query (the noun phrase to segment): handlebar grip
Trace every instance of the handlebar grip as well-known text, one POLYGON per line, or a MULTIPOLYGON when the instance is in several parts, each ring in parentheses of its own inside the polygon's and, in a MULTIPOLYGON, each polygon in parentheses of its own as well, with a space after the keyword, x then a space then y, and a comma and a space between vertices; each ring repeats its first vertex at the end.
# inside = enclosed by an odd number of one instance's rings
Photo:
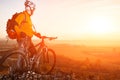
POLYGON ((57 37, 50 37, 49 40, 57 39, 57 37))

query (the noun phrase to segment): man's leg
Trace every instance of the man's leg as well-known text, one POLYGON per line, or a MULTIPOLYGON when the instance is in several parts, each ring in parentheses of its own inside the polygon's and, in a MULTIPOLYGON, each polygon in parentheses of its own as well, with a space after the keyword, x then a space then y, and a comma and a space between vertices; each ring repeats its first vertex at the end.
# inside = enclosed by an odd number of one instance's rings
MULTIPOLYGON (((32 61, 33 61, 37 53, 36 47, 35 49, 33 42, 32 44, 31 38, 29 41, 30 46, 29 44, 29 49, 28 49, 31 55, 30 56, 32 61)), ((34 73, 35 72, 37 72, 37 68, 36 65, 38 64, 34 63, 32 65, 34 73)))
MULTIPOLYGON (((22 57, 22 56, 19 55, 18 58, 17 64, 16 68, 17 66, 17 71, 22 72, 23 71, 24 63, 23 59, 24 60, 22 57)), ((25 39, 24 38, 20 38, 22 39, 16 42, 18 42, 18 46, 20 51, 24 51, 24 43, 25 39)))
POLYGON ((31 54, 30 57, 32 57, 37 54, 37 52, 36 48, 35 48, 33 43, 32 42, 30 38, 29 40, 29 49, 27 50, 29 50, 31 54))

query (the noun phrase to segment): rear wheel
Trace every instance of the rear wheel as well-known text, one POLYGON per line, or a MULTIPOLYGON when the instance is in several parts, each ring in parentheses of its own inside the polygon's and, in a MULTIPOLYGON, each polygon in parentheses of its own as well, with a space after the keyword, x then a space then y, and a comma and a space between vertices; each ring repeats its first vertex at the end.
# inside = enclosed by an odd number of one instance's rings
POLYGON ((38 61, 39 65, 38 63, 37 71, 41 74, 48 74, 54 69, 56 61, 56 57, 55 53, 52 49, 48 49, 47 52, 43 50, 43 51, 40 55, 37 61, 38 61))
POLYGON ((23 71, 21 70, 24 69, 25 69, 27 65, 27 61, 24 54, 22 53, 24 52, 15 51, 11 51, 13 52, 6 53, 6 55, 4 55, 1 59, 0 63, 2 70, 3 73, 6 74, 11 74, 11 71, 13 73, 20 72, 18 70, 18 60, 20 57, 22 59, 22 63, 19 63, 20 64, 22 64, 22 67, 19 68, 19 70, 23 71))

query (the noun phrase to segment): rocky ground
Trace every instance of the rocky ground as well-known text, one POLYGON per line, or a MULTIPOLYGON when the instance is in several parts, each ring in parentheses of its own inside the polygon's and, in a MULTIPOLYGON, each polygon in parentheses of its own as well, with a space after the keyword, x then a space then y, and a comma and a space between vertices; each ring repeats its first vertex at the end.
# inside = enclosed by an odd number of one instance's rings
POLYGON ((24 74, 15 74, 9 75, 11 74, 2 75, 1 73, 0 78, 0 80, 75 80, 71 78, 73 78, 72 75, 73 74, 64 74, 66 73, 63 74, 62 72, 58 72, 55 74, 50 74, 44 75, 38 74, 34 72, 30 71, 26 72, 22 73, 24 74))

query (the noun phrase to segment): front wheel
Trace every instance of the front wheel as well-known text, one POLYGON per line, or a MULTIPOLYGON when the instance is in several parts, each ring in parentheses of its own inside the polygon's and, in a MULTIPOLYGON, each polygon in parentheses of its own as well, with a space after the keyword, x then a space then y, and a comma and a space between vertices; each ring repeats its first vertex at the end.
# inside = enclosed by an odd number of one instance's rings
POLYGON ((56 57, 55 52, 51 49, 49 49, 46 51, 41 52, 39 57, 37 61, 38 61, 38 65, 37 70, 40 74, 48 74, 54 69, 56 62, 56 57))

